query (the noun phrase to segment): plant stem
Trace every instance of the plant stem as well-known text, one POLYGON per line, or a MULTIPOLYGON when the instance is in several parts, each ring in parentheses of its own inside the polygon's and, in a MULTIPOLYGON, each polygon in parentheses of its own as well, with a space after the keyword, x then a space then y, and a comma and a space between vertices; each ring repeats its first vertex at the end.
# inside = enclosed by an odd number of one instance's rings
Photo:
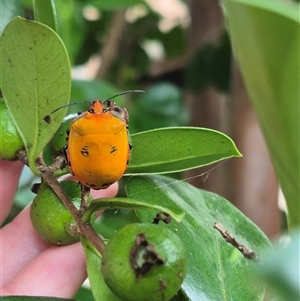
POLYGON ((80 217, 82 216, 86 209, 88 205, 88 199, 90 192, 90 188, 82 184, 81 185, 81 202, 79 211, 80 217))
POLYGON ((225 240, 225 241, 229 243, 239 250, 245 258, 252 260, 257 261, 259 258, 258 254, 254 252, 250 249, 241 244, 225 229, 223 227, 220 222, 215 222, 214 224, 214 228, 219 231, 222 236, 225 240))

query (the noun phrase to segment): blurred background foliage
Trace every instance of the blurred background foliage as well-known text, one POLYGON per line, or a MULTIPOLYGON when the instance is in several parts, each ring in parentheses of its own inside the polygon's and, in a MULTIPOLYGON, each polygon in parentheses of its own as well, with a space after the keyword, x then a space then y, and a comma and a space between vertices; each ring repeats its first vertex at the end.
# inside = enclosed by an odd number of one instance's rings
MULTIPOLYGON (((127 108, 130 115, 129 130, 133 133, 160 127, 188 125, 207 127, 222 131, 232 137, 243 155, 243 159, 233 159, 215 167, 207 167, 179 175, 194 185, 220 194, 229 200, 251 219, 271 238, 277 236, 285 227, 285 219, 278 208, 279 188, 267 150, 233 56, 231 46, 219 1, 215 0, 100 0, 55 0, 58 32, 66 46, 72 67, 73 79, 71 95, 71 102, 91 101, 97 98, 103 100, 125 90, 142 89, 147 91, 143 94, 130 94, 114 99, 118 104, 127 108)), ((136 218, 133 212, 128 210, 111 211, 107 210, 96 223, 109 238, 120 227, 136 218)), ((30 171, 25 168, 20 183, 20 188, 16 196, 16 202, 8 221, 33 199, 34 195, 27 189, 38 179, 32 178, 30 171)), ((17 15, 34 19, 31 0, 10 0, 11 13, 1 19, 1 32, 5 23, 17 15)), ((93 300, 91 292, 84 288, 78 294, 77 299, 93 300)), ((87 104, 70 106, 69 113, 87 110, 87 104)), ((121 183, 120 195, 124 194, 122 182, 121 183)))

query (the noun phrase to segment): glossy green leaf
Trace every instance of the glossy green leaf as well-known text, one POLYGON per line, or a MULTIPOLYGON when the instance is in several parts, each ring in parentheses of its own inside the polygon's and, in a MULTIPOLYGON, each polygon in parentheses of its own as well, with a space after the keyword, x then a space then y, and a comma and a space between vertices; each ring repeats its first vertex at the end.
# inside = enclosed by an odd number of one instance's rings
POLYGON ((207 165, 228 158, 241 156, 232 140, 226 135, 214 130, 204 128, 184 127, 174 127, 172 128, 164 128, 133 134, 132 139, 133 148, 131 152, 131 159, 126 174, 143 173, 167 173, 181 171, 207 165))
MULTIPOLYGON (((237 241, 258 254, 264 249, 272 246, 265 235, 246 217, 225 199, 213 193, 198 189, 185 182, 162 176, 154 175, 131 177, 126 186, 128 196, 137 200, 144 201, 151 199, 153 203, 159 204, 163 203, 165 207, 177 205, 187 213, 180 223, 173 221, 166 226, 176 232, 185 243, 188 255, 188 268, 187 275, 182 286, 183 293, 193 301, 249 300, 253 301, 263 300, 264 288, 252 279, 252 270, 257 263, 244 257, 235 247, 225 241, 221 235, 214 227, 214 222, 219 222, 237 241)), ((148 222, 152 220, 155 212, 137 209, 137 214, 142 222, 148 222)))
POLYGON ((55 5, 54 0, 34 0, 33 2, 33 6, 34 10, 35 20, 48 26, 54 30, 55 31, 57 31, 57 19, 55 5))
POLYGON ((15 124, 25 145, 29 161, 29 166, 34 173, 38 174, 35 164, 36 159, 50 139, 58 129, 65 114, 67 109, 62 109, 50 116, 50 120, 45 121, 45 116, 49 115, 55 109, 69 102, 71 76, 67 53, 62 42, 55 32, 45 25, 32 21, 20 18, 16 18, 8 24, 1 38, 1 47, 2 55, 1 59, 2 71, 2 90, 7 106, 11 113, 15 124))
POLYGON ((11 20, 17 16, 22 14, 23 13, 22 6, 22 1, 20 0, 2 0, 0 3, 0 36, 6 26, 11 20))
POLYGON ((138 218, 137 218, 135 213, 134 210, 130 209, 113 209, 111 210, 106 210, 93 222, 93 226, 96 231, 97 232, 101 234, 105 239, 109 239, 114 235, 116 231, 120 229, 126 225, 130 223, 134 223, 138 222, 138 218))
POLYGON ((289 226, 300 226, 299 208, 300 204, 300 138, 299 134, 300 122, 300 95, 299 91, 300 75, 299 69, 300 37, 300 31, 299 4, 286 1, 238 0, 223 0, 225 14, 235 54, 249 95, 251 99, 267 143, 273 164, 284 195, 287 202, 289 226))
POLYGON ((143 209, 154 209, 165 212, 169 213, 173 218, 179 222, 184 216, 184 211, 180 207, 175 204, 170 204, 167 206, 164 205, 151 200, 152 199, 145 199, 142 201, 134 198, 106 198, 96 199, 91 202, 89 206, 86 210, 82 217, 82 221, 87 222, 90 218, 93 212, 105 209, 123 208, 130 209, 134 209, 138 208, 143 209))
POLYGON ((73 299, 58 298, 54 297, 47 297, 29 296, 0 296, 0 301, 77 301, 73 299))
POLYGON ((297 229, 291 233, 290 237, 286 236, 284 240, 281 239, 281 243, 279 242, 275 243, 274 250, 270 250, 264 254, 262 262, 258 267, 258 273, 263 280, 267 283, 285 300, 300 300, 300 283, 299 278, 300 256, 300 231, 297 229), (282 241, 285 241, 283 244, 282 241))
POLYGON ((120 299, 115 296, 110 290, 107 286, 103 278, 102 274, 100 270, 101 260, 101 255, 94 247, 86 237, 81 237, 81 242, 83 246, 86 257, 87 271, 91 287, 92 292, 96 301, 120 301, 120 299))

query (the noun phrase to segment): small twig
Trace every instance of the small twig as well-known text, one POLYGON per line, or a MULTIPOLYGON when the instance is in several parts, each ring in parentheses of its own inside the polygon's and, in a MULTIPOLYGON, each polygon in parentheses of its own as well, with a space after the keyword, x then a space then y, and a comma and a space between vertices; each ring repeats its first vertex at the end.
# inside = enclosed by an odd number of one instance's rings
POLYGON ((57 156, 54 160, 53 163, 48 167, 54 172, 60 169, 62 170, 66 165, 66 163, 65 159, 63 155, 59 155, 61 156, 57 156))
POLYGON ((81 185, 81 202, 79 212, 80 216, 82 216, 82 215, 85 211, 88 205, 88 200, 90 192, 90 188, 82 184, 81 185))
POLYGON ((41 171, 46 165, 44 160, 42 154, 39 154, 37 158, 35 164, 36 162, 36 165, 37 169, 41 171))
POLYGON ((25 149, 21 149, 19 152, 18 150, 17 157, 23 164, 28 166, 29 165, 27 155, 25 149))
POLYGON ((245 246, 241 244, 226 230, 223 227, 220 222, 215 222, 214 224, 214 228, 218 230, 221 234, 225 240, 227 242, 231 244, 240 251, 245 258, 252 260, 258 260, 259 258, 258 254, 257 254, 250 249, 246 248, 245 246))

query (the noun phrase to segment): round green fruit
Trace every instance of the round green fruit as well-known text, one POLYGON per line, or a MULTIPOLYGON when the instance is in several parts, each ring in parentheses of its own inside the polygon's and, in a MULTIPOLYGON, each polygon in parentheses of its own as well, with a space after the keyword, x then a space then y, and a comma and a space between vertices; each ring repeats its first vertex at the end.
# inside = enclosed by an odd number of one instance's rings
MULTIPOLYGON (((77 225, 73 217, 47 183, 44 182, 39 185, 37 192, 37 196, 35 197, 31 206, 30 213, 31 220, 34 227, 41 237, 48 242, 57 245, 67 245, 79 241, 79 236, 77 230, 77 225)), ((80 208, 81 196, 81 189, 76 182, 68 181, 63 181, 59 183, 77 208, 80 208)))
POLYGON ((116 232, 107 245, 103 254, 101 266, 101 270, 106 283, 113 293, 123 301, 166 301, 171 299, 179 289, 186 274, 187 257, 184 245, 179 236, 167 228, 156 224, 139 224, 137 223, 128 225, 116 232))
POLYGON ((4 101, 0 101, 0 158, 4 160, 18 160, 16 155, 18 151, 24 148, 24 144, 15 126, 12 121, 10 114, 4 101))

